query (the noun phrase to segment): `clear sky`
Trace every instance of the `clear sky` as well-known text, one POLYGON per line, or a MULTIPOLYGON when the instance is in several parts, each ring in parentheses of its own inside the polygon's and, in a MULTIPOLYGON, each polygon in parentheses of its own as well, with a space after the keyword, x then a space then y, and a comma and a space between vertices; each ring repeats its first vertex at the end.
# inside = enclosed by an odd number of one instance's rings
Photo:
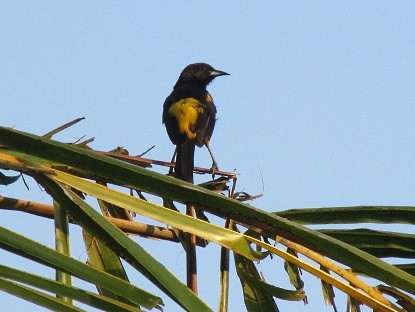
MULTIPOLYGON (((78 117, 86 116, 84 121, 60 134, 56 139, 69 142, 83 136, 96 138, 91 147, 106 151, 124 145, 134 156, 155 145, 147 157, 168 161, 174 149, 161 122, 162 105, 183 67, 190 63, 203 61, 231 75, 217 78, 209 87, 218 109, 218 119, 211 145, 221 170, 239 172, 238 189, 257 195, 264 187, 264 197, 251 203, 267 211, 276 211, 290 208, 359 205, 415 205, 415 39, 415 3, 410 1, 313 1, 265 2, 213 1, 208 3, 176 1, 135 2, 1 1, 0 6, 0 101, 1 125, 41 135, 62 124, 78 117)), ((0 211, 0 224, 53 246, 53 222, 14 213, 0 211)), ((200 261, 200 270, 213 270, 202 282, 201 295, 212 308, 217 309, 217 247, 201 251, 205 260, 200 261)), ((281 311, 331 311, 324 303, 317 284, 312 277, 306 289, 311 307, 301 303, 289 304, 278 301, 281 311)), ((155 257, 165 257, 167 266, 174 267, 175 273, 183 279, 184 253, 177 247, 166 253, 162 243, 152 242, 149 247, 155 257)), ((46 202, 47 198, 34 183, 28 192, 22 183, 1 188, 1 195, 46 202)), ((290 288, 280 262, 274 261, 259 266, 267 272, 267 281, 290 288)), ((0 292, 1 311, 45 310, 0 292)), ((230 311, 243 311, 239 282, 234 275, 230 311)), ((85 260, 78 229, 73 226, 74 257, 85 260)), ((210 167, 210 160, 206 149, 197 149, 196 165, 210 167)), ((1 251, 0 264, 16 265, 17 257, 1 251)), ((165 311, 176 311, 168 299, 165 311)), ((35 270, 37 266, 25 262, 22 266, 35 270)), ((145 247, 149 243, 138 239, 145 247)), ((163 167, 154 169, 165 173, 163 167)))

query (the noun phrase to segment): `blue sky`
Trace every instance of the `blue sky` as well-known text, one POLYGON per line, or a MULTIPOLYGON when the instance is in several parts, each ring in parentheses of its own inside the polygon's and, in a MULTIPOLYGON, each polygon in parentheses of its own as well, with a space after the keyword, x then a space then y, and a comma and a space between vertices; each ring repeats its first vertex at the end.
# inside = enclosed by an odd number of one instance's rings
MULTIPOLYGON (((5 1, 0 3, 0 94, 2 125, 41 135, 74 118, 85 116, 85 120, 55 138, 64 141, 73 141, 84 135, 97 138, 91 146, 102 151, 124 145, 134 156, 155 145, 148 157, 168 161, 174 149, 161 123, 162 104, 185 65, 201 61, 232 74, 215 80, 209 87, 218 109, 218 120, 211 146, 221 169, 239 172, 238 189, 254 194, 264 191, 264 197, 251 203, 269 212, 288 208, 359 205, 415 205, 415 126, 415 40, 415 6, 414 2, 336 1, 254 2, 250 3, 213 1, 209 3, 169 2, 47 2, 5 1)), ((53 246, 53 222, 38 219, 28 226, 35 219, 20 214, 1 211, 0 224, 53 246)), ((318 284, 311 279, 308 291, 310 305, 279 303, 282 312, 291 309, 328 311, 319 293, 318 284)), ((35 184, 29 192, 20 184, 2 188, 1 195, 40 201, 48 200, 35 184)), ((205 289, 201 288, 202 298, 216 310, 218 280, 214 275, 207 277, 205 289)), ((260 266, 270 274, 266 280, 289 288, 283 268, 274 262, 260 266)), ((12 310, 34 308, 29 304, 0 292, 1 309, 12 310)), ((168 253, 174 260, 165 264, 177 268, 177 275, 182 276, 184 256, 178 247, 168 253)), ((238 281, 234 278, 234 290, 230 311, 242 310, 238 281)), ((210 167, 210 160, 206 149, 197 149, 196 165, 210 167)), ((200 251, 209 266, 217 255, 217 249, 200 251)), ((1 263, 14 264, 17 257, 2 253, 1 263)), ((81 246, 73 246, 75 257, 85 260, 81 246)), ((154 256, 163 256, 158 244, 152 242, 154 256)), ((174 311, 173 305, 167 300, 167 311, 174 311)), ((74 226, 72 236, 80 235, 74 226)))

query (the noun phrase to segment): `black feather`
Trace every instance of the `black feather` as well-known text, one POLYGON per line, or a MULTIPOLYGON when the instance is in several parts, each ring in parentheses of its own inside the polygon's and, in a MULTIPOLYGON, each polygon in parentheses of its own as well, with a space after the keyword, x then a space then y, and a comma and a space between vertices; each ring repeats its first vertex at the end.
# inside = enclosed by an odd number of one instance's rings
POLYGON ((194 158, 195 146, 195 140, 186 140, 182 143, 177 145, 177 153, 176 158, 175 169, 174 174, 176 178, 192 183, 193 183, 194 158))

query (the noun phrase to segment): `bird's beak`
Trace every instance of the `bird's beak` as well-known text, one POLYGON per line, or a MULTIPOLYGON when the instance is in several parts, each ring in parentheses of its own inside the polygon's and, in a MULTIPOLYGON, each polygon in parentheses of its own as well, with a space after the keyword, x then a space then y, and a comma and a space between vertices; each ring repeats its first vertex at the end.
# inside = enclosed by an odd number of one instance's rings
POLYGON ((226 75, 231 75, 223 71, 216 70, 212 70, 211 72, 210 70, 210 76, 213 77, 221 76, 226 75))

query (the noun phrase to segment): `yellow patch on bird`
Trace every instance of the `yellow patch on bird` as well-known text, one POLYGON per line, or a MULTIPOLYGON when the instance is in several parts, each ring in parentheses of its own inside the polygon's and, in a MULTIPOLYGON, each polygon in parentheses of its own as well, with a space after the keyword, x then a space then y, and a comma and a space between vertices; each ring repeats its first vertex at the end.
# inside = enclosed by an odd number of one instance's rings
POLYGON ((194 98, 187 98, 179 101, 175 103, 171 106, 169 110, 169 114, 173 115, 177 119, 180 133, 185 133, 189 139, 196 139, 196 134, 191 130, 193 126, 197 121, 199 115, 203 113, 203 107, 201 106, 199 101, 194 98))
POLYGON ((210 104, 213 103, 213 99, 209 93, 208 93, 206 97, 207 104, 208 103, 210 104))

